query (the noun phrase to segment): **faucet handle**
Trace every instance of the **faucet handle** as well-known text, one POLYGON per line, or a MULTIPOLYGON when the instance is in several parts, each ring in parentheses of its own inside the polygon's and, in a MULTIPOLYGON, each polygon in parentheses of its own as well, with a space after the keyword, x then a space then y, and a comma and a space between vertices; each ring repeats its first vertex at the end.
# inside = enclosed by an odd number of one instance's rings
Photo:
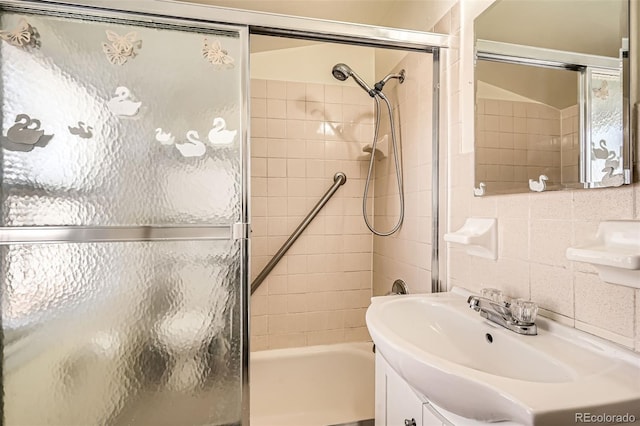
POLYGON ((514 319, 521 323, 528 324, 533 324, 535 321, 537 315, 538 307, 535 303, 531 301, 527 301, 523 299, 513 299, 511 303, 511 312, 514 319))
POLYGON ((475 311, 479 311, 480 309, 480 301, 478 297, 476 296, 470 295, 467 300, 467 304, 468 303, 470 308, 474 309, 475 311))

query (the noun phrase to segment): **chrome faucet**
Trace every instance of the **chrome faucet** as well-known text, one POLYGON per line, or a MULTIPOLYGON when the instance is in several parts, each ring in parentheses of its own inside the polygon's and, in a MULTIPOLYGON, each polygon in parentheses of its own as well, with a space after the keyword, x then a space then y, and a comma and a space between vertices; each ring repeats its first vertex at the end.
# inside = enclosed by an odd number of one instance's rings
POLYGON ((480 313, 480 315, 490 321, 508 329, 516 333, 526 335, 537 335, 537 328, 534 322, 537 311, 537 306, 532 302, 526 301, 519 299, 514 300, 510 303, 505 301, 498 301, 483 297, 477 296, 469 296, 467 303, 469 303, 469 307, 480 313))

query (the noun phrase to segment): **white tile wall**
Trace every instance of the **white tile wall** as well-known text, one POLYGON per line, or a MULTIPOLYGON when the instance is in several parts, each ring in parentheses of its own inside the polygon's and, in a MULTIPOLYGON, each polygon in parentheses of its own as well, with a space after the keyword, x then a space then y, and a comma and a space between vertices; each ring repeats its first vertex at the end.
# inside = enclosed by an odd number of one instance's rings
MULTIPOLYGON (((547 183, 549 187, 558 184, 561 178, 560 157, 562 112, 550 106, 532 102, 520 102, 500 100, 477 99, 478 128, 476 134, 476 168, 475 173, 476 185, 483 181, 492 193, 512 190, 516 188, 522 191, 528 189, 528 179, 538 179, 541 174, 545 174, 549 179, 547 183)), ((567 119, 567 125, 573 130, 572 122, 567 119)))
POLYGON ((579 182, 579 154, 580 150, 579 141, 579 110, 578 105, 575 105, 561 110, 562 123, 561 125, 562 137, 561 141, 562 161, 562 182, 579 182))
MULTIPOLYGON (((568 247, 579 244, 593 237, 600 221, 620 219, 640 221, 640 184, 620 188, 493 196, 478 198, 473 196, 473 155, 464 148, 466 144, 461 135, 473 135, 473 108, 464 108, 462 102, 473 98, 472 69, 473 46, 465 35, 473 32, 470 20, 464 25, 453 21, 450 33, 458 40, 463 40, 460 51, 451 48, 446 66, 449 85, 445 89, 450 95, 443 100, 450 119, 448 144, 449 160, 447 166, 451 172, 448 179, 447 230, 456 230, 467 216, 497 217, 499 230, 499 259, 494 262, 468 256, 464 250, 453 246, 446 247, 448 287, 460 286, 475 290, 489 286, 503 289, 506 293, 530 298, 540 304, 544 314, 564 323, 640 351, 640 291, 603 282, 590 265, 567 261, 564 253, 568 247)), ((450 16, 464 16, 459 2, 452 9, 450 16)))
MULTIPOLYGON (((403 279, 412 293, 429 292, 431 287, 430 271, 431 247, 431 148, 431 119, 430 108, 432 96, 432 55, 410 53, 390 72, 397 72, 406 68, 407 76, 403 84, 392 86, 390 82, 384 89, 394 104, 394 114, 399 135, 403 168, 405 203, 405 217, 401 230, 389 237, 374 237, 373 289, 375 296, 389 292, 394 279, 403 279)), ((375 163, 375 228, 382 231, 389 231, 398 220, 399 204, 394 158, 390 156, 375 163)), ((380 136, 387 134, 391 143, 389 120, 384 120, 381 126, 380 136)))
POLYGON ((331 185, 336 172, 345 171, 348 182, 342 186, 251 298, 251 328, 252 350, 332 343, 370 339, 363 319, 371 297, 372 239, 363 222, 361 214, 361 199, 366 173, 365 165, 360 158, 360 142, 369 139, 373 119, 371 99, 358 88, 341 85, 328 85, 254 79, 251 83, 252 179, 252 280, 331 185))

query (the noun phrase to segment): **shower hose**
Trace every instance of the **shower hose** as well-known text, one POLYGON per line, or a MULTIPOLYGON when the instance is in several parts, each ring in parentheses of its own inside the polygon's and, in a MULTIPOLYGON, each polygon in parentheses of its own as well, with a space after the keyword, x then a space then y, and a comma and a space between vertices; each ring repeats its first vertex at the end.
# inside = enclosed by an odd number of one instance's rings
POLYGON ((381 91, 377 91, 374 97, 376 104, 376 114, 375 127, 372 145, 372 149, 364 191, 362 208, 365 224, 372 233, 378 236, 389 236, 398 231, 402 224, 404 217, 404 199, 402 173, 398 151, 395 127, 393 116, 392 108, 388 99, 381 91), (385 102, 389 115, 392 139, 393 153, 394 157, 400 207, 400 213, 397 223, 387 232, 376 230, 369 220, 367 212, 367 204, 369 188, 373 171, 375 156, 376 144, 377 146, 380 123, 380 98, 385 102))

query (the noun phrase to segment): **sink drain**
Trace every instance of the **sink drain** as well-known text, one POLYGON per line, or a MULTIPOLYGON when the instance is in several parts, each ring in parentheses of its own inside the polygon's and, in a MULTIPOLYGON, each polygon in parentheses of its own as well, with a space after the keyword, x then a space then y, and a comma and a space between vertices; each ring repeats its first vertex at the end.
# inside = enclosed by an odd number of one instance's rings
POLYGON ((487 333, 485 335, 486 340, 488 343, 492 343, 493 342, 493 338, 491 334, 487 333))

